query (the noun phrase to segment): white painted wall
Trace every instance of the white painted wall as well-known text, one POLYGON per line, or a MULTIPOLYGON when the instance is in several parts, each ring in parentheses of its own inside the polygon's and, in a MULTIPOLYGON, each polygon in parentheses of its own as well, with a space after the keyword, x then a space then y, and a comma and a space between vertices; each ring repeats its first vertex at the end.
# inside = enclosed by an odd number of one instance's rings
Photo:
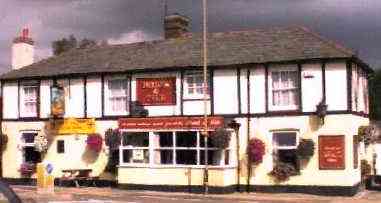
POLYGON ((3 118, 6 119, 17 119, 18 117, 18 109, 19 111, 18 104, 18 87, 17 83, 13 82, 14 83, 4 83, 3 86, 3 118))
POLYGON ((87 89, 86 95, 87 103, 87 117, 91 118, 92 117, 101 117, 102 115, 102 95, 101 90, 102 92, 102 87, 101 78, 99 77, 91 77, 87 78, 87 85, 86 83, 87 89))
POLYGON ((222 69, 220 70, 215 70, 214 73, 213 83, 214 93, 214 114, 234 114, 238 113, 238 103, 237 80, 237 73, 236 69, 222 69))
POLYGON ((132 76, 131 87, 132 88, 131 95, 131 101, 135 101, 137 100, 136 93, 136 78, 159 78, 176 77, 176 103, 175 105, 153 106, 144 106, 144 108, 148 110, 149 114, 149 116, 159 116, 176 115, 180 115, 180 89, 181 85, 180 72, 169 72, 167 73, 156 73, 148 74, 150 73, 142 74, 136 74, 132 76))
POLYGON ((248 108, 247 103, 248 96, 247 87, 247 69, 241 69, 240 74, 240 82, 241 98, 240 96, 241 102, 241 113, 246 113, 248 112, 247 109, 248 108))
POLYGON ((266 112, 265 101, 265 68, 262 66, 257 66, 250 69, 250 113, 264 113, 266 112))
POLYGON ((322 64, 318 63, 314 63, 316 64, 303 64, 302 67, 301 79, 302 87, 302 106, 303 112, 315 112, 316 110, 316 106, 322 99, 322 70, 321 68, 322 64))
POLYGON ((330 111, 339 110, 347 110, 347 79, 346 66, 345 62, 341 62, 343 63, 327 63, 326 66, 326 102, 328 106, 328 110, 330 111))
POLYGON ((51 92, 52 80, 41 80, 40 87, 40 117, 42 118, 46 118, 50 117, 51 109, 51 92))
MULTIPOLYGON (((183 101, 183 114, 186 115, 203 115, 204 113, 204 102, 201 100, 197 100, 199 101, 183 101)), ((209 115, 210 113, 210 101, 207 101, 207 111, 209 115)))
POLYGON ((66 80, 59 80, 58 83, 62 83, 64 87, 65 93, 65 117, 77 117, 79 118, 84 116, 84 108, 83 110, 84 104, 84 86, 83 79, 70 79, 70 83, 68 79, 64 79, 66 80))
POLYGON ((12 69, 18 69, 31 64, 34 62, 34 46, 27 43, 13 43, 12 48, 12 69))

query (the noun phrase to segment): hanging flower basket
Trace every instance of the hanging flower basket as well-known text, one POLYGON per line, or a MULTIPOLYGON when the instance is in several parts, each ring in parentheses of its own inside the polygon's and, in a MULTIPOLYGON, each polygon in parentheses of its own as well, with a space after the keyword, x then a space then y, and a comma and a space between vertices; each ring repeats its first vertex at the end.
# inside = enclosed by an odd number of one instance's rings
POLYGON ((297 154, 299 158, 305 159, 309 159, 313 156, 315 148, 315 144, 313 140, 309 139, 301 139, 297 148, 297 154))
POLYGON ((87 142, 87 147, 91 150, 95 152, 100 152, 102 148, 103 139, 102 138, 99 134, 91 134, 87 137, 86 144, 87 142))
POLYGON ((27 177, 29 177, 36 172, 36 164, 32 163, 25 162, 20 165, 20 169, 19 170, 22 176, 27 177))
POLYGON ((117 129, 114 130, 110 128, 105 133, 105 145, 109 147, 111 151, 112 150, 117 150, 119 147, 121 143, 121 138, 120 131, 117 129))
POLYGON ((249 159, 252 164, 258 164, 262 162, 263 161, 263 157, 265 153, 265 145, 263 141, 257 138, 253 138, 249 141, 248 145, 247 154, 248 152, 249 159))
POLYGON ((228 148, 231 138, 231 133, 224 128, 218 128, 212 135, 210 138, 211 138, 212 145, 217 148, 224 149, 228 148))
POLYGON ((5 134, 0 134, 0 146, 2 150, 4 150, 6 145, 8 142, 8 136, 5 134))
POLYGON ((277 162, 274 167, 272 171, 268 174, 270 175, 278 182, 282 182, 287 180, 292 176, 298 175, 298 171, 296 170, 294 166, 288 163, 281 162, 277 162))
POLYGON ((365 144, 367 145, 371 143, 372 141, 372 130, 370 126, 360 126, 358 129, 358 140, 359 142, 364 141, 365 144))
POLYGON ((42 153, 46 152, 48 148, 48 141, 46 137, 46 136, 41 133, 40 134, 39 132, 35 138, 34 142, 35 146, 35 150, 42 153))

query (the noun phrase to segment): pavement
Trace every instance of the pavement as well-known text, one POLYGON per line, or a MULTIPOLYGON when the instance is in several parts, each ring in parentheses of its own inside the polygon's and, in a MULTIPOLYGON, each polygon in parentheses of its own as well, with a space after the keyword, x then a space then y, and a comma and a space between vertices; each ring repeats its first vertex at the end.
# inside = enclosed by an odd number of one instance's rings
POLYGON ((91 202, 96 203, 156 203, 195 202, 203 202, 212 203, 216 202, 221 203, 235 202, 244 203, 248 202, 255 203, 327 203, 377 203, 381 202, 381 192, 375 191, 370 191, 366 190, 359 193, 353 197, 340 197, 322 196, 294 193, 278 193, 274 194, 266 193, 246 193, 218 194, 196 194, 172 192, 135 191, 127 190, 123 190, 115 188, 100 188, 90 187, 78 188, 56 187, 54 193, 38 193, 35 186, 12 186, 13 189, 25 203, 87 203, 91 202))

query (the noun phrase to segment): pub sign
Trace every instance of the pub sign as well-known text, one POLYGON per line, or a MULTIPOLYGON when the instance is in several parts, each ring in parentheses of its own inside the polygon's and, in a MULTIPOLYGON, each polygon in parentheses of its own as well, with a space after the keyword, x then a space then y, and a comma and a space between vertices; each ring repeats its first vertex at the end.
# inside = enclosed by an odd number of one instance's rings
POLYGON ((323 170, 341 170, 345 169, 345 140, 343 135, 339 135, 335 136, 319 136, 319 168, 323 170))
POLYGON ((168 78, 136 78, 137 86, 137 99, 140 104, 144 106, 148 106, 171 105, 176 105, 176 77, 170 77, 168 78))

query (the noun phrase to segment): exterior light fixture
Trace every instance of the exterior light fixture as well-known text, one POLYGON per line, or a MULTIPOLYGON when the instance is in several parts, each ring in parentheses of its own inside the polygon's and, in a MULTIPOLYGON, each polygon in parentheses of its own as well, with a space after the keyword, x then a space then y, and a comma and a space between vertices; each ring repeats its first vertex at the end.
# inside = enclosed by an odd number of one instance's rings
POLYGON ((325 102, 325 100, 322 100, 316 107, 316 113, 319 118, 320 118, 320 122, 323 126, 325 118, 325 117, 327 114, 327 110, 328 106, 325 102))

